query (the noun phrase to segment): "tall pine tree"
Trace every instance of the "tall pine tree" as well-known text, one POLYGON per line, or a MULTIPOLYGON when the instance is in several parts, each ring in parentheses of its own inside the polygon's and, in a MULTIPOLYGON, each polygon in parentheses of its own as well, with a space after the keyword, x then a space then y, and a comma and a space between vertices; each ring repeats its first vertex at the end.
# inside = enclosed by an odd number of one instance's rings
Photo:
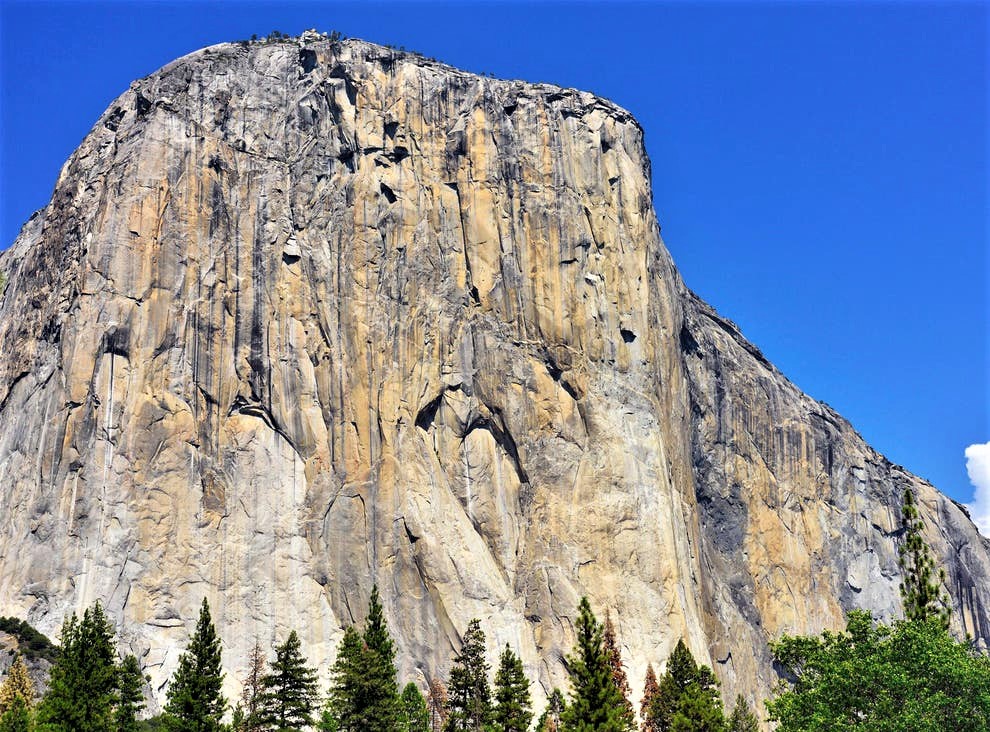
POLYGON ((500 657, 500 663, 495 678, 495 705, 493 713, 493 727, 496 732, 526 732, 533 717, 529 687, 529 681, 526 677, 521 661, 507 643, 500 657))
POLYGON ((564 732, 627 732, 631 729, 627 709, 627 701, 616 685, 610 657, 603 644, 603 628, 592 612, 587 598, 583 597, 580 603, 577 624, 577 637, 574 652, 567 658, 566 663, 572 687, 570 702, 561 716, 561 724, 564 732))
POLYGON ((393 643, 388 631, 377 586, 373 586, 370 599, 368 615, 363 636, 364 651, 368 656, 365 663, 365 732, 393 732, 399 727, 401 720, 401 712, 397 685, 393 643))
POLYGON ((482 732, 490 722, 492 710, 491 701, 491 693, 488 681, 489 666, 485 657, 485 635, 478 619, 471 619, 463 638, 460 652, 455 658, 448 684, 448 715, 445 725, 446 732, 482 732))
POLYGON ((167 700, 164 711, 166 725, 170 732, 219 732, 223 729, 221 721, 226 709, 226 700, 222 694, 223 673, 221 662, 221 643, 212 620, 208 602, 204 597, 195 630, 181 658, 167 690, 167 700))
POLYGON ((117 677, 114 644, 114 630, 100 604, 96 604, 85 610, 81 622, 73 613, 63 622, 60 651, 50 671, 49 689, 39 707, 37 717, 40 726, 48 732, 106 732, 114 727, 113 711, 117 700, 117 677))
POLYGON ((906 618, 913 621, 937 620, 943 628, 948 629, 950 614, 949 599, 942 589, 945 582, 945 570, 940 568, 936 576, 934 569, 935 565, 929 548, 923 537, 924 522, 920 515, 913 493, 909 487, 904 493, 902 509, 904 530, 903 541, 899 549, 901 567, 903 574, 900 590, 906 618))
POLYGON ((372 590, 363 636, 351 627, 345 631, 332 672, 331 690, 321 723, 322 729, 369 732, 394 732, 404 726, 403 707, 398 692, 394 659, 394 646, 387 627, 377 585, 372 590))
POLYGON ((300 732, 314 724, 313 714, 318 704, 317 677, 315 670, 311 669, 301 651, 301 642, 293 629, 284 643, 275 647, 275 658, 270 665, 270 670, 261 680, 262 691, 260 703, 260 727, 264 730, 274 732, 300 732))
POLYGON ((663 731, 671 730, 677 732, 721 732, 724 726, 724 719, 717 681, 711 669, 704 665, 699 666, 683 640, 679 641, 668 660, 666 671, 659 683, 659 687, 648 710, 646 722, 651 728, 663 731))
POLYGON ((145 706, 143 691, 144 685, 144 676, 137 658, 133 655, 127 655, 117 669, 117 700, 115 714, 116 732, 135 732, 138 728, 137 715, 145 706))
POLYGON ((363 694, 366 656, 362 637, 353 626, 348 626, 337 649, 337 654, 331 672, 331 683, 326 707, 321 720, 320 729, 326 732, 357 732, 363 728, 364 721, 363 712, 364 707, 363 694))
POLYGON ((414 682, 408 682, 404 688, 400 697, 401 716, 402 722, 400 728, 401 732, 427 732, 429 728, 429 715, 426 700, 414 682))

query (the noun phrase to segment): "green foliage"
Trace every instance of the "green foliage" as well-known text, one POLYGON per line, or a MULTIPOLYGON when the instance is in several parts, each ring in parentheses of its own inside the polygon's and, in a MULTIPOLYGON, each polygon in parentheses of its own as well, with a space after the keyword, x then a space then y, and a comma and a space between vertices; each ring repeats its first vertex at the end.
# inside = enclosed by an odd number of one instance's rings
POLYGON ((444 728, 446 732, 482 732, 490 722, 492 711, 491 693, 488 681, 489 666, 485 656, 485 635, 478 619, 471 619, 462 639, 461 651, 455 658, 447 687, 448 695, 448 714, 444 728))
POLYGON ((283 644, 275 647, 275 658, 271 665, 270 672, 263 677, 261 682, 260 721, 261 729, 277 732, 299 732, 314 723, 313 715, 318 699, 316 671, 307 666, 307 662, 301 651, 301 645, 297 634, 293 629, 283 644))
POLYGON ((685 732, 721 732, 725 723, 717 682, 713 672, 708 666, 698 665, 683 640, 679 640, 668 661, 665 673, 661 679, 645 714, 647 727, 654 730, 685 732))
POLYGON ((165 714, 160 714, 144 720, 137 720, 136 727, 137 732, 167 732, 167 723, 165 714))
POLYGON ((990 727, 990 659, 973 651, 967 644, 955 641, 942 627, 940 616, 923 621, 900 621, 889 627, 874 623, 869 613, 855 610, 849 614, 845 633, 824 632, 820 637, 785 637, 771 646, 775 657, 792 678, 767 705, 771 718, 779 722, 778 732, 868 732, 986 732, 990 727))
POLYGON ((221 720, 227 705, 221 691, 224 676, 221 664, 221 643, 211 618, 208 601, 204 598, 195 630, 174 674, 168 688, 165 712, 168 729, 172 732, 222 732, 221 720))
POLYGON ((426 700, 415 684, 410 681, 404 688, 400 697, 401 719, 400 731, 405 732, 426 732, 429 727, 429 715, 426 700))
POLYGON ((243 732, 246 728, 246 716, 242 704, 238 702, 234 707, 231 714, 231 722, 229 726, 230 732, 243 732))
POLYGON ((565 660, 572 687, 571 700, 561 715, 560 724, 565 732, 627 732, 631 729, 627 712, 627 701, 615 683, 610 656, 603 643, 603 628, 592 613, 588 599, 584 597, 580 601, 576 645, 573 653, 565 660))
POLYGON ((31 732, 35 729, 33 717, 30 707, 23 698, 17 697, 13 702, 9 708, 0 715, 0 732, 31 732))
POLYGON ((498 732, 526 732, 533 717, 529 687, 529 681, 526 677, 521 661, 507 643, 500 657, 500 663, 495 678, 495 705, 493 713, 493 728, 498 732))
POLYGON ((758 719, 747 702, 741 694, 737 696, 734 708, 730 716, 726 722, 726 728, 727 732, 760 732, 758 719))
MULTIPOLYGON (((54 664, 59 649, 44 635, 38 631, 25 621, 12 617, 0 616, 0 630, 14 636, 18 642, 20 652, 29 660, 43 659, 54 664)), ((2 274, 0 274, 0 294, 3 289, 2 274)))
POLYGON ((936 619, 946 630, 949 626, 950 606, 948 596, 941 590, 946 580, 944 569, 939 569, 936 581, 932 554, 922 535, 924 524, 920 516, 914 496, 910 489, 905 489, 902 507, 904 534, 903 542, 899 549, 899 563, 904 574, 899 588, 907 620, 922 621, 936 619))
POLYGON ((321 721, 321 729, 330 730, 373 732, 393 732, 403 726, 403 712, 397 688, 393 643, 388 632, 378 590, 373 587, 363 637, 352 627, 346 630, 333 668, 329 699, 321 721))
POLYGON ((48 732, 106 732, 114 727, 113 709, 117 700, 117 672, 115 664, 114 631, 100 604, 96 604, 84 611, 81 622, 73 613, 64 621, 61 633, 61 650, 50 671, 49 689, 39 707, 37 719, 40 728, 48 732))
POLYGON ((364 644, 361 636, 352 625, 345 629, 331 673, 331 683, 327 705, 321 718, 320 729, 326 732, 358 732, 363 725, 364 671, 367 656, 364 652, 364 644))
POLYGON ((558 688, 554 688, 548 698, 548 702, 536 725, 536 732, 559 732, 561 721, 560 723, 561 716, 566 708, 566 703, 563 694, 558 688))
POLYGON ((387 628, 377 586, 373 586, 363 637, 365 653, 368 657, 365 664, 364 712, 366 732, 392 732, 401 725, 401 713, 394 661, 394 647, 387 628))
POLYGON ((144 678, 140 665, 134 655, 129 655, 123 659, 117 670, 117 699, 115 717, 117 732, 137 732, 137 715, 145 706, 143 692, 144 678))

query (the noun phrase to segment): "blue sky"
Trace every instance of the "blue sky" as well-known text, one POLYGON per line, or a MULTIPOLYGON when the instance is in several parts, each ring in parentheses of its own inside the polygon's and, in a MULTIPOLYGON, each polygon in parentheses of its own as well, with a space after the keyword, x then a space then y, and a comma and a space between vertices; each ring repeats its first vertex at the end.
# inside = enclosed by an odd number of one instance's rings
POLYGON ((46 204, 60 166, 113 98, 133 80, 198 47, 276 30, 294 34, 311 27, 416 50, 468 70, 592 90, 631 110, 645 127, 663 236, 688 285, 730 318, 802 389, 837 408, 879 450, 963 502, 972 497, 963 450, 988 440, 988 151, 987 4, 665 3, 359 3, 24 3, 8 0, 0 5, 0 123, 0 249, 8 246, 31 211, 46 204))

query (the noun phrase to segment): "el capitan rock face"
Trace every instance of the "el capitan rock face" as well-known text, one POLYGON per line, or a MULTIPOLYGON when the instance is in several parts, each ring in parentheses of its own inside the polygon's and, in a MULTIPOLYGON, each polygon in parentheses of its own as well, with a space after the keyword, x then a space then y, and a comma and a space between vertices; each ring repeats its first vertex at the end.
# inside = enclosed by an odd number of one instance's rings
POLYGON ((719 673, 726 696, 764 694, 773 680, 766 640, 839 625, 846 609, 863 606, 889 618, 899 611, 897 543, 902 489, 917 491, 933 548, 947 568, 957 627, 990 641, 990 546, 955 503, 871 450, 841 416, 798 391, 735 328, 685 288, 659 236, 641 130, 629 113, 589 93, 485 78, 367 43, 305 37, 303 41, 223 45, 197 52, 136 83, 112 104, 62 170, 51 203, 31 219, 0 264, 9 281, 0 301, 0 593, 6 609, 54 635, 65 613, 101 599, 119 623, 123 640, 142 660, 160 696, 205 595, 224 637, 228 690, 233 696, 249 647, 298 629, 310 658, 326 670, 345 624, 362 621, 373 582, 382 592, 404 682, 444 672, 470 618, 480 617, 492 652, 509 641, 543 691, 566 684, 561 659, 573 642, 571 622, 582 593, 599 613, 611 609, 637 697, 648 660, 662 663, 680 636, 719 673))

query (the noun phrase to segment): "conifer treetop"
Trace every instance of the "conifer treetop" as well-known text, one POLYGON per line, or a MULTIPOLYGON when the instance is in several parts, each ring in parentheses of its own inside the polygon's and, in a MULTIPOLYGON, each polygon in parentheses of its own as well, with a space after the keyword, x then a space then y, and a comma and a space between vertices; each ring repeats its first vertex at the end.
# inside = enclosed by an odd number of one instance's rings
POLYGON ((575 650, 565 659, 571 682, 571 700, 561 716, 561 726, 564 732, 629 732, 633 727, 628 712, 628 702, 616 685, 610 656, 603 643, 604 628, 594 616, 587 597, 582 597, 579 606, 579 614, 576 625, 577 634, 575 650))
POLYGON ((30 707, 34 704, 35 690, 22 656, 18 654, 9 668, 0 687, 0 717, 20 700, 26 707, 30 707))
POLYGON ((500 662, 495 678, 495 707, 493 713, 493 721, 496 732, 527 732, 532 718, 531 699, 528 680, 525 675, 521 660, 511 649, 507 643, 500 657, 500 662))
POLYGON ((905 616, 910 621, 936 621, 946 630, 949 625, 951 606, 948 596, 943 590, 946 578, 944 569, 935 570, 935 563, 928 545, 923 538, 924 522, 921 516, 913 493, 909 487, 904 493, 902 508, 902 516, 904 532, 902 544, 899 548, 899 563, 903 573, 900 589, 905 616))
POLYGON ((185 732, 220 732, 222 725, 221 721, 227 706, 226 700, 222 693, 224 675, 221 662, 221 643, 212 620, 208 602, 205 597, 202 602, 195 630, 184 653, 180 657, 178 666, 169 685, 165 707, 166 723, 170 729, 185 732))

